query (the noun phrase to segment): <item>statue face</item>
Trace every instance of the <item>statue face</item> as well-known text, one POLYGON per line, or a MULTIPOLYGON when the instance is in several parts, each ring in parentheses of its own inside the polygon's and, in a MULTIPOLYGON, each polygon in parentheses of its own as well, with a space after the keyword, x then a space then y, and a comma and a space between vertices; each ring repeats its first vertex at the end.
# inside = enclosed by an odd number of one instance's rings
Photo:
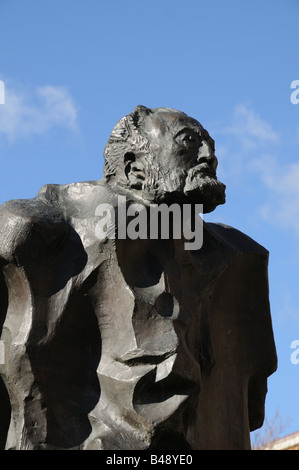
POLYGON ((225 186, 217 180, 216 171, 218 162, 214 150, 214 141, 200 123, 181 112, 173 110, 162 109, 147 116, 143 126, 143 131, 150 143, 151 150, 158 164, 155 168, 150 168, 149 172, 156 172, 153 179, 160 189, 160 198, 165 199, 169 198, 174 199, 178 198, 184 202, 204 204, 204 212, 211 212, 217 205, 225 203, 225 186))
POLYGON ((166 170, 170 167, 183 168, 187 170, 196 165, 200 159, 205 159, 206 166, 208 165, 214 176, 217 165, 217 160, 214 154, 214 142, 209 135, 203 128, 200 123, 179 112, 173 111, 160 111, 146 117, 144 129, 154 151, 159 154, 161 164, 166 170))

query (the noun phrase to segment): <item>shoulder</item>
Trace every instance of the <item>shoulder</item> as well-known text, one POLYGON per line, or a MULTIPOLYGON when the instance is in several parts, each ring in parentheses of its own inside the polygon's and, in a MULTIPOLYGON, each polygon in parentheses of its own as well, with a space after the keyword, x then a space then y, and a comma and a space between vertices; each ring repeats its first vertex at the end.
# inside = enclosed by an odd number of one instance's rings
POLYGON ((63 217, 67 219, 75 216, 82 215, 88 216, 93 211, 95 206, 101 202, 107 202, 110 196, 110 193, 106 186, 100 181, 85 181, 81 182, 61 185, 59 184, 48 184, 43 186, 34 198, 28 199, 23 199, 9 200, 0 206, 0 216, 2 220, 13 217, 29 218, 33 220, 56 217, 63 217))
POLYGON ((50 184, 43 186, 35 197, 30 199, 9 200, 0 206, 0 258, 7 260, 11 260, 17 248, 22 245, 28 240, 37 240, 42 239, 46 243, 50 243, 59 238, 64 238, 73 227, 82 226, 86 225, 86 219, 92 220, 95 216, 97 206, 102 203, 108 202, 111 196, 110 192, 102 181, 87 181, 83 182, 62 185, 54 184, 50 184))
POLYGON ((207 233, 221 244, 225 246, 231 250, 240 253, 251 253, 262 254, 267 256, 269 254, 267 249, 258 243, 250 237, 242 232, 230 226, 222 224, 214 223, 205 223, 204 226, 207 233))
POLYGON ((42 197, 36 197, 31 199, 21 199, 8 201, 1 205, 0 210, 0 258, 10 262, 13 260, 19 248, 27 246, 27 242, 31 240, 33 244, 41 240, 52 240, 54 233, 54 238, 65 234, 68 230, 67 224, 59 210, 53 206, 49 205, 42 197))
POLYGON ((86 218, 94 216, 97 205, 104 202, 108 202, 111 194, 109 190, 102 180, 95 180, 93 181, 86 181, 62 185, 50 184, 43 186, 40 190, 37 196, 40 200, 44 200, 46 204, 58 209, 67 219, 74 218, 86 218))

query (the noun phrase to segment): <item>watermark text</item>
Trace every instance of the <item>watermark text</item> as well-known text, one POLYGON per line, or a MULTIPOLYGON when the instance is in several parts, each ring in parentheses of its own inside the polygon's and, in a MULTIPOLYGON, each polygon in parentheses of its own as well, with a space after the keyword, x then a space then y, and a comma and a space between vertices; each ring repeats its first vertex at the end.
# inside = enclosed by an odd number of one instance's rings
POLYGON ((294 350, 291 354, 290 359, 291 363, 295 365, 299 364, 299 340, 293 340, 290 346, 292 350, 293 348, 294 350))
POLYGON ((292 104, 298 104, 299 102, 299 80, 292 80, 290 88, 295 90, 291 93, 290 98, 292 104))
POLYGON ((116 207, 108 203, 99 204, 96 209, 95 214, 99 219, 95 229, 97 238, 102 239, 124 239, 128 238, 132 240, 141 239, 150 239, 154 240, 161 239, 185 239, 184 248, 187 250, 198 250, 202 247, 203 239, 203 220, 200 216, 203 212, 203 204, 184 204, 180 205, 176 203, 169 205, 163 203, 158 205, 153 203, 148 206, 136 203, 127 204, 126 196, 118 196, 116 207))

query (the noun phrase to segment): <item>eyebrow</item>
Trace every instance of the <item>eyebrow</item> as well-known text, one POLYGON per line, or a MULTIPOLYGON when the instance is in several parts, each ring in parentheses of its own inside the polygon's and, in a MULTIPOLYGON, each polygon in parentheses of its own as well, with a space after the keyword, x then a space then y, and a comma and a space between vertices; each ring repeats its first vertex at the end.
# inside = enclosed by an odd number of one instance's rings
POLYGON ((202 131, 204 130, 202 129, 200 129, 200 134, 195 128, 184 126, 186 127, 182 127, 174 136, 175 139, 177 137, 184 132, 190 132, 201 136, 203 135, 202 131))

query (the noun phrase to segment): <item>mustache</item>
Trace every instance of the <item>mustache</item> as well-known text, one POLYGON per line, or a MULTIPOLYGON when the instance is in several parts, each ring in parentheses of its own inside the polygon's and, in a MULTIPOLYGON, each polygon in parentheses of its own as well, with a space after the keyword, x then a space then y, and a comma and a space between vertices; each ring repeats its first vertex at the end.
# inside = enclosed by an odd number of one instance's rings
POLYGON ((172 196, 170 195, 176 195, 176 197, 189 196, 192 194, 205 194, 209 193, 210 197, 214 197, 213 195, 214 191, 223 193, 225 190, 225 185, 218 180, 217 178, 215 169, 206 161, 204 162, 200 162, 188 169, 184 168, 172 168, 167 171, 164 167, 162 171, 151 168, 148 173, 143 190, 145 194, 152 195, 152 199, 155 200, 163 201, 172 196))
POLYGON ((226 186, 221 182, 217 179, 216 172, 214 168, 206 162, 195 166, 191 168, 188 172, 184 187, 184 193, 187 197, 193 193, 197 193, 202 195, 200 196, 210 199, 218 198, 219 194, 224 195, 225 193, 226 186))
POLYGON ((213 166, 212 166, 207 162, 203 162, 190 168, 187 173, 187 179, 189 178, 192 180, 196 178, 201 178, 204 176, 209 176, 216 179, 216 171, 213 166))
POLYGON ((208 177, 214 180, 217 180, 216 173, 215 169, 207 162, 203 162, 193 166, 187 170, 188 169, 180 168, 172 169, 172 171, 168 172, 158 179, 159 183, 164 182, 167 188, 169 186, 176 188, 181 188, 183 189, 186 184, 189 185, 192 183, 199 182, 208 177))

